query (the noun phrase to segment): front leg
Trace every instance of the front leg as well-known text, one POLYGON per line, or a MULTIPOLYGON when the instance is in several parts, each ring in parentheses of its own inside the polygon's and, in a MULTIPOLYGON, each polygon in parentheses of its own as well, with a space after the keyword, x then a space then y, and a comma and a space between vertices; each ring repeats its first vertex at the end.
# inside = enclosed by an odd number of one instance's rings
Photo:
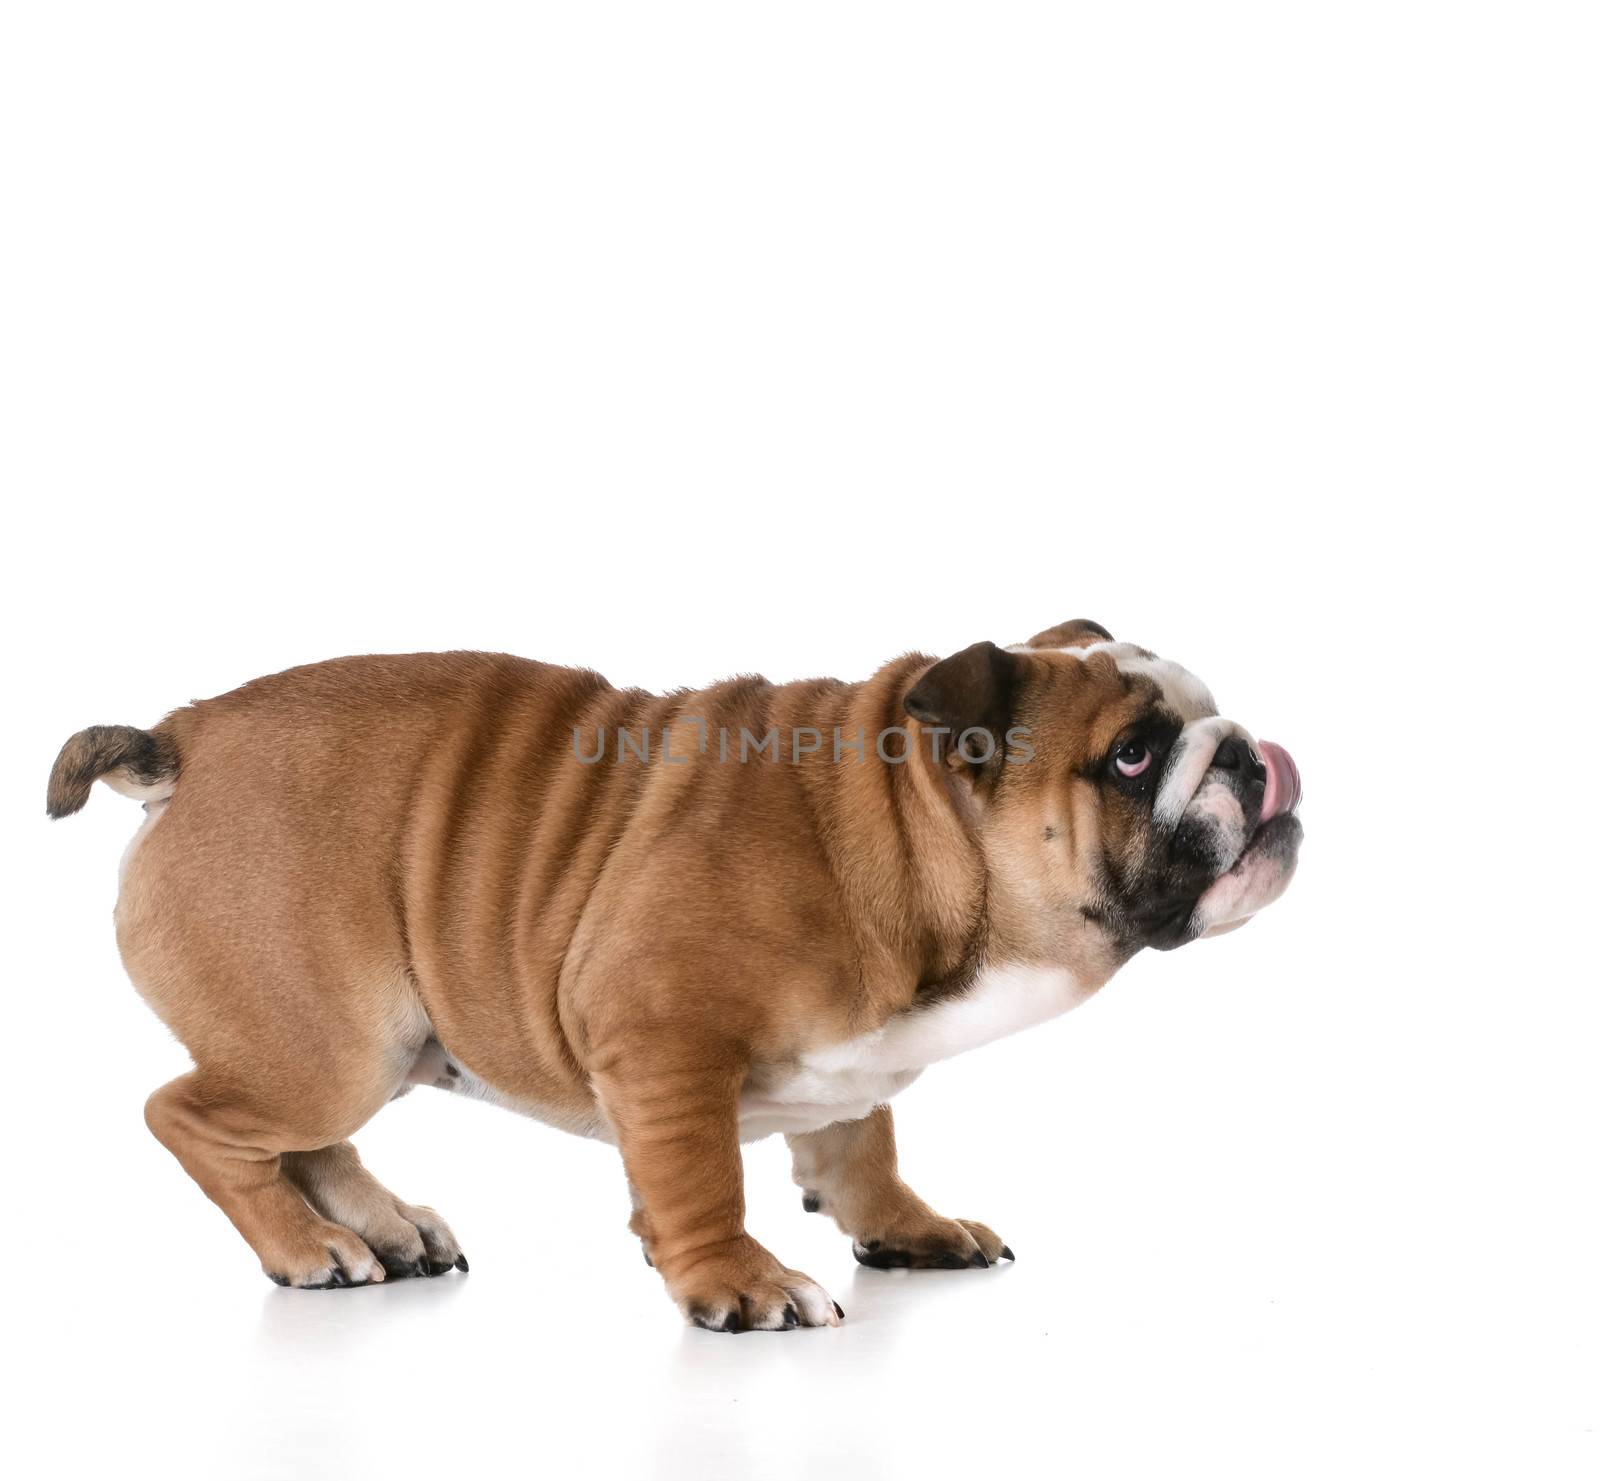
POLYGON ((891 1111, 881 1105, 863 1120, 836 1123, 815 1132, 787 1136, 793 1159, 793 1179, 803 1190, 806 1211, 828 1213, 852 1240, 857 1261, 873 1267, 959 1268, 988 1265, 1001 1258, 1014 1259, 1012 1252, 990 1228, 976 1221, 943 1218, 933 1211, 899 1178, 891 1111))
POLYGON ((787 1268, 744 1230, 743 1170, 738 1137, 738 1093, 743 1071, 718 1067, 718 1057, 699 1045, 656 1042, 606 1055, 606 1067, 592 1078, 601 1105, 615 1131, 636 1205, 631 1225, 645 1242, 647 1253, 685 1317, 697 1326, 721 1331, 781 1330, 802 1326, 837 1326, 844 1313, 822 1288, 800 1272, 787 1268))

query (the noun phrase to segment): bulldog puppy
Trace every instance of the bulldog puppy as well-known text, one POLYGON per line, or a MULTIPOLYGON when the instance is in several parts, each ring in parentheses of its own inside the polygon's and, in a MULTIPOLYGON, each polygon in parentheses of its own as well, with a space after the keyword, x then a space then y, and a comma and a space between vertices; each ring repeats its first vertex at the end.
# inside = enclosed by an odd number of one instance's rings
POLYGON ((634 1204, 631 1226, 686 1318, 725 1332, 838 1324, 839 1305, 745 1232, 740 1141, 783 1132, 806 1208, 830 1215, 868 1266, 985 1267, 1012 1253, 986 1224, 938 1215, 898 1177, 889 1101, 928 1065, 1071 1009, 1143 947, 1169 948, 1235 927, 1282 892, 1296 866, 1299 782, 1289 755, 1219 716, 1207 688, 1184 669, 1075 620, 1009 649, 983 641, 941 661, 907 654, 859 684, 820 679, 777 686, 752 676, 666 697, 615 688, 595 673, 480 653, 355 657, 294 669, 175 712, 152 730, 93 726, 66 742, 48 784, 52 817, 81 809, 96 778, 145 803, 147 817, 125 856, 115 922, 131 980, 191 1053, 196 1067, 149 1097, 148 1126, 239 1230, 277 1283, 318 1289, 468 1268, 454 1233, 436 1213, 389 1193, 347 1140, 385 1103, 419 1083, 482 1098, 619 1147, 634 1204))

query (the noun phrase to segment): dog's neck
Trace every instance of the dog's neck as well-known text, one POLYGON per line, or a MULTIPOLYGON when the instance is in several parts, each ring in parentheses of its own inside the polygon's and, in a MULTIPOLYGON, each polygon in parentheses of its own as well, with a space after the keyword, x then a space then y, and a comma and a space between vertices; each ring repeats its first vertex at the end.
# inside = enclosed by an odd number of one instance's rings
POLYGON ((975 779, 945 761, 951 739, 945 736, 936 759, 933 737, 904 714, 903 695, 932 660, 913 653, 890 662, 861 684, 845 686, 836 694, 836 722, 847 735, 867 734, 866 760, 836 765, 820 755, 809 781, 821 819, 821 833, 861 957, 864 988, 877 1010, 892 1012, 961 995, 984 967, 1007 962, 1066 969, 1089 987, 1099 987, 1119 965, 1089 922, 1075 916, 1064 922, 1042 902, 1017 899, 986 858, 984 830, 994 780, 975 779), (890 755, 907 747, 905 761, 886 762, 872 744, 877 735, 891 735, 890 755))

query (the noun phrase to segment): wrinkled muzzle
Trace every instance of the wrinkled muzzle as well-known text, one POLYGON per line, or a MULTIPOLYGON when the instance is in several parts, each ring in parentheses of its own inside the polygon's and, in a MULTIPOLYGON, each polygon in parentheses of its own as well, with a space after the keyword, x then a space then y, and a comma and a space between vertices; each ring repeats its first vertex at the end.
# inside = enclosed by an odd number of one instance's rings
POLYGON ((1295 814, 1302 795, 1298 768, 1285 748, 1270 742, 1258 742, 1233 721, 1210 716, 1186 726, 1170 755, 1154 805, 1155 826, 1170 831, 1174 852, 1204 862, 1213 882, 1201 893, 1190 920, 1185 939, 1220 934, 1239 925, 1282 894, 1293 874, 1304 829, 1295 814))

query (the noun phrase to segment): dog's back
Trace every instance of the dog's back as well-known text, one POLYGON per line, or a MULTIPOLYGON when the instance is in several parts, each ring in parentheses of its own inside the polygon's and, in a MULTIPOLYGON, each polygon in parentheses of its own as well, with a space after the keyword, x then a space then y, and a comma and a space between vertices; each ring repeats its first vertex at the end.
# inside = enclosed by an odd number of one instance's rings
MULTIPOLYGON (((372 1019, 393 1020, 405 1037, 421 1014, 409 934, 432 924, 407 920, 411 874, 450 874, 468 901, 496 896, 517 847, 512 820, 496 820, 480 794, 484 775, 565 740, 574 715, 617 692, 592 673, 494 654, 448 653, 345 658, 272 675, 176 711, 149 731, 126 726, 94 726, 68 739, 51 772, 47 807, 58 818, 82 808, 96 779, 145 803, 148 816, 125 857, 115 922, 123 960, 139 991, 199 1061, 261 1056, 263 1042, 280 1042, 285 1058, 314 1062, 337 1053, 340 1042, 363 1041, 372 1019)), ((529 791, 536 791, 539 768, 528 766, 529 791)), ((582 768, 584 778, 601 781, 601 768, 582 768)))

